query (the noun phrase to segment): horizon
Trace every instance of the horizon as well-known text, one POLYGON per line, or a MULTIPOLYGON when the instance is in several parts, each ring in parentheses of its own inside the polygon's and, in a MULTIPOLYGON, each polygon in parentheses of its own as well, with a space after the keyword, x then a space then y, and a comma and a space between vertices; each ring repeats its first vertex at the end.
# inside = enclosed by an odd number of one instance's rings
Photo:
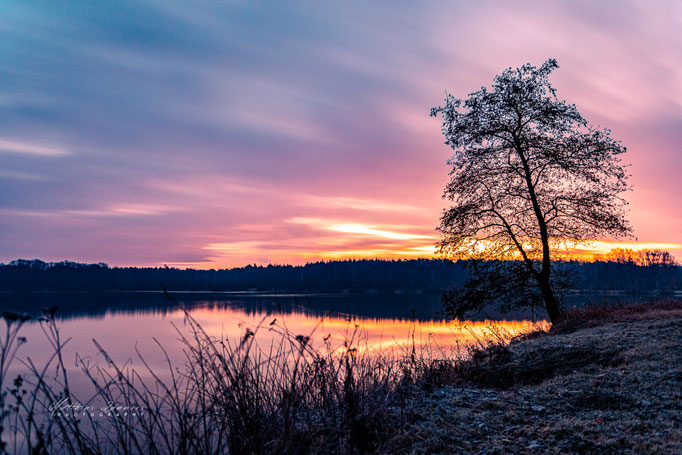
POLYGON ((603 254, 614 248, 663 249, 682 259, 681 174, 682 115, 680 18, 674 2, 623 2, 616 7, 590 2, 551 4, 532 2, 429 3, 421 6, 369 4, 360 11, 351 5, 304 3, 293 5, 197 3, 191 7, 147 1, 125 2, 105 8, 65 2, 55 5, 8 4, 0 7, 0 69, 4 82, 0 90, 0 232, 0 263, 23 257, 128 266, 218 269, 257 264, 300 265, 321 260, 434 258, 438 219, 447 203, 440 198, 450 170, 446 163, 452 152, 443 142, 439 119, 429 118, 429 109, 442 103, 446 91, 459 98, 487 85, 505 68, 557 58, 560 67, 550 78, 559 98, 575 105, 590 123, 610 130, 626 147, 634 191, 626 193, 635 239, 599 239, 569 252, 577 258, 603 254), (512 32, 504 28, 511 17, 516 25, 512 32))
MULTIPOLYGON (((392 257, 384 258, 376 257, 322 258, 298 264, 284 263, 269 263, 265 264, 249 263, 237 266, 218 268, 198 268, 170 266, 167 264, 147 266, 110 264, 105 261, 85 262, 74 261, 69 259, 46 261, 39 258, 17 258, 7 262, 0 262, 0 267, 9 266, 13 263, 21 261, 30 262, 41 262, 51 266, 60 264, 95 265, 102 265, 108 268, 152 268, 194 271, 224 271, 249 267, 305 267, 309 265, 338 263, 343 262, 364 261, 387 262, 427 260, 425 261, 460 262, 474 261, 477 259, 453 259, 437 256, 429 257, 392 257)), ((590 263, 601 261, 606 262, 614 262, 614 257, 609 254, 621 252, 632 254, 631 259, 636 260, 643 260, 642 253, 654 251, 670 252, 666 250, 656 249, 646 249, 634 250, 630 248, 624 248, 616 247, 607 253, 581 254, 572 254, 556 257, 554 262, 567 262, 590 263)), ((682 267, 676 256, 672 255, 672 265, 682 267)), ((520 261, 521 257, 514 259, 489 259, 504 261, 520 261)))

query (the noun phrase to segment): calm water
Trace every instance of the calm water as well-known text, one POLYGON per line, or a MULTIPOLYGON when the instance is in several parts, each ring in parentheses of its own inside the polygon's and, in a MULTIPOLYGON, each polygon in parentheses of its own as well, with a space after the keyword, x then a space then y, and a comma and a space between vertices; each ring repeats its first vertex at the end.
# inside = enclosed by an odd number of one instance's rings
MULTIPOLYGON (((173 325, 184 331, 184 314, 177 304, 187 307, 190 313, 211 336, 239 339, 247 328, 254 330, 261 323, 266 326, 256 333, 259 344, 267 344, 274 338, 268 324, 276 319, 278 325, 284 325, 292 334, 309 336, 315 345, 327 336, 340 345, 354 332, 359 332, 368 346, 379 350, 392 349, 410 339, 413 330, 417 342, 449 346, 470 342, 492 325, 512 334, 527 330, 538 317, 527 311, 503 315, 491 310, 478 315, 475 321, 468 321, 463 325, 446 321, 441 315, 440 294, 293 294, 184 292, 171 294, 175 303, 159 292, 38 292, 16 293, 0 292, 0 309, 31 313, 35 318, 24 326, 22 333, 29 340, 20 352, 25 356, 38 357, 45 353, 44 336, 35 320, 43 307, 59 306, 57 317, 62 336, 71 340, 65 353, 73 360, 76 352, 94 359, 98 355, 92 340, 96 339, 116 361, 135 360, 135 346, 150 360, 159 357, 154 338, 172 352, 179 351, 178 335, 173 325)), ((581 303, 582 296, 573 295, 574 303, 581 303)), ((623 299, 622 295, 613 292, 611 298, 623 299)))
MULTIPOLYGON (((95 387, 82 369, 87 364, 94 373, 100 366, 109 374, 113 373, 95 344, 95 340, 128 375, 132 368, 140 375, 135 378, 136 385, 141 381, 159 391, 146 367, 150 367, 160 379, 168 384, 172 383, 166 357, 166 352, 178 377, 186 362, 179 333, 190 335, 183 306, 210 337, 238 343, 249 329, 255 331, 256 346, 266 352, 271 345, 278 346, 282 336, 272 331, 273 327, 298 335, 308 336, 313 347, 323 347, 325 338, 335 347, 343 349, 344 343, 370 355, 378 353, 399 356, 407 346, 432 346, 436 355, 456 350, 479 339, 493 329, 511 335, 532 329, 534 324, 523 318, 492 322, 484 319, 457 324, 444 320, 439 314, 439 295, 319 294, 315 295, 293 294, 282 295, 245 293, 173 293, 174 302, 157 292, 59 293, 0 293, 0 309, 31 313, 34 317, 22 327, 20 334, 28 340, 20 348, 17 359, 6 376, 4 386, 9 388, 16 375, 26 375, 28 361, 42 369, 54 351, 48 343, 37 318, 42 308, 58 305, 56 319, 62 340, 67 341, 63 353, 71 394, 70 402, 101 408, 110 404, 95 394, 95 387)), ((46 381, 51 385, 59 376, 54 362, 49 369, 46 381)), ((44 424, 55 418, 47 411, 42 411, 36 418, 44 424)), ((0 323, 0 340, 5 332, 4 323, 0 323)), ((46 404, 59 405, 57 399, 46 404)), ((114 405, 126 404, 113 400, 114 405)))
MULTIPOLYGON (((178 332, 189 334, 184 311, 178 306, 183 306, 211 337, 239 341, 248 329, 256 331, 256 343, 264 350, 281 340, 280 335, 271 331, 271 322, 295 335, 309 336, 313 346, 320 347, 326 337, 333 346, 342 347, 350 338, 360 350, 398 355, 413 342, 418 347, 427 345, 438 348, 435 352, 447 352, 459 349, 497 330, 511 336, 534 328, 533 314, 520 312, 504 316, 493 311, 483 313, 475 320, 456 323, 444 319, 440 312, 440 294, 314 294, 212 293, 174 293, 172 301, 159 292, 102 292, 98 293, 64 292, 0 293, 0 309, 31 313, 35 317, 23 326, 21 334, 28 340, 19 350, 18 359, 25 361, 29 359, 40 368, 53 353, 37 320, 41 308, 59 306, 56 316, 62 340, 69 340, 63 352, 71 387, 77 400, 86 403, 93 392, 93 386, 81 371, 82 365, 105 366, 104 358, 95 346, 94 339, 117 364, 133 368, 145 379, 150 377, 138 355, 162 378, 168 378, 168 365, 158 344, 164 347, 174 367, 182 369, 185 360, 178 332)), ((26 367, 15 361, 5 386, 18 374, 25 373, 26 367)), ((615 298, 623 301, 623 296, 616 292, 615 298)), ((575 302, 580 303, 582 297, 575 295, 575 302)))
MULTIPOLYGON (((247 329, 256 330, 256 340, 262 348, 281 338, 269 329, 272 321, 295 335, 310 336, 313 346, 321 346, 324 338, 329 338, 334 346, 341 346, 355 334, 355 340, 361 340, 361 347, 375 352, 396 352, 413 341, 418 345, 430 344, 445 349, 473 342, 494 327, 510 334, 528 330, 534 325, 524 316, 515 319, 492 322, 483 315, 480 320, 455 323, 444 320, 440 314, 439 295, 324 294, 320 295, 232 293, 227 294, 180 293, 172 295, 178 303, 187 307, 192 317, 213 337, 239 341, 247 329)), ((184 311, 160 293, 148 292, 124 293, 51 293, 0 293, 0 308, 26 312, 39 317, 40 308, 58 305, 57 319, 62 339, 69 339, 63 354, 68 368, 76 373, 83 362, 77 362, 77 355, 92 365, 105 363, 92 340, 97 341, 117 363, 139 369, 143 366, 136 353, 136 349, 155 370, 168 370, 156 340, 164 347, 174 363, 180 366, 185 362, 177 329, 188 334, 184 311)), ((23 326, 21 334, 28 339, 19 352, 20 359, 30 358, 36 364, 44 364, 50 349, 35 318, 23 326)), ((86 381, 76 375, 74 380, 77 387, 89 388, 86 381)))

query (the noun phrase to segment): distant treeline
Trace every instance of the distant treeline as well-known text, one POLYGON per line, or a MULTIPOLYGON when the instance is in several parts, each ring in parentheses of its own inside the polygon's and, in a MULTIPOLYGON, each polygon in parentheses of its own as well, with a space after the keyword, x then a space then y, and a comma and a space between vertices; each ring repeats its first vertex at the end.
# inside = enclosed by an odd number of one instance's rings
MULTIPOLYGON (((464 282, 467 272, 464 261, 455 262, 436 259, 384 260, 351 260, 309 263, 301 266, 284 265, 252 266, 219 270, 200 270, 167 268, 110 267, 106 264, 84 264, 67 261, 50 263, 39 260, 19 260, 0 265, 0 291, 77 290, 89 291, 102 290, 161 290, 226 291, 267 290, 301 292, 349 290, 353 291, 376 290, 381 292, 408 291, 442 291, 464 282)), ((672 291, 680 289, 682 282, 682 267, 672 262, 647 262, 623 260, 589 262, 571 261, 556 262, 556 267, 569 271, 573 277, 572 289, 593 290, 672 291)))

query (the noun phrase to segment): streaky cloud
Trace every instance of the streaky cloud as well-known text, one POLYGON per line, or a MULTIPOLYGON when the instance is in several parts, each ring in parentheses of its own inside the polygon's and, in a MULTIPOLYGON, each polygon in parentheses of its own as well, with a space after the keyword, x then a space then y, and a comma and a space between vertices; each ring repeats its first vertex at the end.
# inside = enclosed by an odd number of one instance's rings
POLYGON ((0 152, 42 156, 45 157, 58 157, 72 154, 69 151, 51 146, 38 145, 26 142, 0 138, 0 152))

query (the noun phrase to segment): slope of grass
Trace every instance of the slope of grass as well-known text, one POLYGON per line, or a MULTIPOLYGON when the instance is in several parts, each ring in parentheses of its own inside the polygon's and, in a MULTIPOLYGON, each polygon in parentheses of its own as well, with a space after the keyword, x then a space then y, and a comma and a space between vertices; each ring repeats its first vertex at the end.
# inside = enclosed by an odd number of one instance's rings
POLYGON ((682 351, 682 303, 669 301, 650 305, 573 311, 562 324, 510 340, 503 334, 493 332, 464 354, 452 358, 436 350, 420 351, 406 345, 403 355, 378 355, 362 349, 362 340, 353 335, 343 345, 314 349, 306 336, 291 333, 274 320, 266 319, 254 330, 246 329, 241 340, 212 339, 187 313, 185 330, 177 330, 186 358, 178 364, 167 358, 168 372, 154 371, 140 355, 145 372, 116 364, 100 346, 104 364, 93 366, 81 358, 82 372, 90 379, 96 394, 86 399, 71 389, 61 350, 64 343, 54 317, 55 308, 47 309, 40 323, 54 355, 46 366, 24 362, 26 372, 19 378, 9 378, 6 373, 22 344, 21 327, 27 318, 13 313, 2 313, 7 327, 0 335, 0 420, 3 445, 0 453, 66 454, 99 453, 153 454, 378 453, 682 453, 681 417, 682 351), (135 411, 123 415, 67 413, 56 417, 50 407, 64 399, 74 404, 113 403, 135 411), (281 341, 265 348, 254 342, 260 329, 280 333, 281 341))
POLYGON ((553 328, 549 333, 514 342, 504 349, 499 347, 486 355, 480 353, 460 367, 461 373, 450 386, 413 398, 407 406, 412 419, 397 415, 391 416, 398 430, 378 451, 387 453, 682 453, 682 305, 678 302, 666 302, 658 305, 611 309, 596 309, 572 314, 565 323, 553 328))

